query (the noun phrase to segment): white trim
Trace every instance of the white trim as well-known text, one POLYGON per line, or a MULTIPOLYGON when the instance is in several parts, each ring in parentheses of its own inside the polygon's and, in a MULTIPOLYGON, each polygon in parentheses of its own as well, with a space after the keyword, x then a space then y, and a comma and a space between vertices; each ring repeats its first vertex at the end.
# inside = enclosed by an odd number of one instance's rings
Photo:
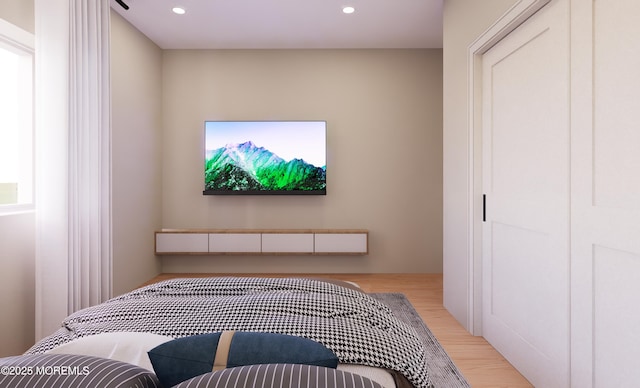
POLYGON ((467 235, 468 259, 468 298, 467 327, 473 335, 482 335, 482 253, 481 227, 482 219, 482 173, 481 169, 482 147, 480 142, 482 130, 481 123, 481 56, 551 0, 520 0, 515 4, 499 19, 473 42, 468 49, 468 78, 467 82, 468 92, 468 169, 468 231, 467 235))
POLYGON ((35 212, 35 206, 32 202, 28 204, 23 204, 1 205, 0 208, 0 217, 5 216, 19 214, 27 213, 31 213, 35 212))
POLYGON ((22 50, 34 53, 35 43, 35 35, 12 24, 8 22, 3 19, 0 19, 0 39, 17 47, 22 50))

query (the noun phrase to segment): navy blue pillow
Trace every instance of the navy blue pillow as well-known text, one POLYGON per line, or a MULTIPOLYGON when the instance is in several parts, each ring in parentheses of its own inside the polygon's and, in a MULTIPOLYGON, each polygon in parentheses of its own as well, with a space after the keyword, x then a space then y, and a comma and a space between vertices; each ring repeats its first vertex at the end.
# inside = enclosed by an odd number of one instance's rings
POLYGON ((313 365, 332 368, 336 368, 339 360, 334 353, 323 345, 310 339, 282 334, 253 332, 222 332, 179 338, 162 344, 147 352, 156 374, 163 385, 169 387, 196 376, 216 370, 239 366, 259 364, 298 364, 313 365))

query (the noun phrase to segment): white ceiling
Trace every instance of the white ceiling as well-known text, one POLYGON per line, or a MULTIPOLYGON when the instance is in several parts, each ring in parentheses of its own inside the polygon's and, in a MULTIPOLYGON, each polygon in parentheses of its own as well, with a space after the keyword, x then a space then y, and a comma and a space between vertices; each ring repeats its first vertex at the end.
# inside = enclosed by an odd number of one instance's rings
POLYGON ((121 0, 131 8, 126 10, 112 0, 112 8, 163 49, 238 49, 359 48, 442 48, 442 0, 121 0), (187 12, 183 15, 174 14, 171 9, 176 6, 182 6, 187 12), (342 8, 348 5, 355 7, 354 14, 342 14, 342 8))

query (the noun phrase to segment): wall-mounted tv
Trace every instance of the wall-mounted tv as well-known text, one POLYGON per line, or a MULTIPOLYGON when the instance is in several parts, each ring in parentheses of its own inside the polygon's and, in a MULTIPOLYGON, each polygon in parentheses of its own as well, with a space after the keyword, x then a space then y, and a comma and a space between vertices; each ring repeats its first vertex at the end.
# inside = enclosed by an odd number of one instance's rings
POLYGON ((326 121, 205 121, 205 132, 204 195, 326 195, 326 121))

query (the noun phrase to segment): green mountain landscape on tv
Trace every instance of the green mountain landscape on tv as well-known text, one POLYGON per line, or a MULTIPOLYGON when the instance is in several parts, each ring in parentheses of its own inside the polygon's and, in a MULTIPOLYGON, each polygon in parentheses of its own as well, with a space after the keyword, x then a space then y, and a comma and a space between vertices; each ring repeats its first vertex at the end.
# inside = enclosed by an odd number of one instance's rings
POLYGON ((229 191, 233 192, 256 191, 291 192, 300 191, 322 191, 326 189, 326 166, 318 167, 308 163, 301 159, 294 159, 286 161, 263 147, 258 147, 250 141, 239 144, 230 144, 214 150, 207 151, 205 163, 205 191, 229 191))

